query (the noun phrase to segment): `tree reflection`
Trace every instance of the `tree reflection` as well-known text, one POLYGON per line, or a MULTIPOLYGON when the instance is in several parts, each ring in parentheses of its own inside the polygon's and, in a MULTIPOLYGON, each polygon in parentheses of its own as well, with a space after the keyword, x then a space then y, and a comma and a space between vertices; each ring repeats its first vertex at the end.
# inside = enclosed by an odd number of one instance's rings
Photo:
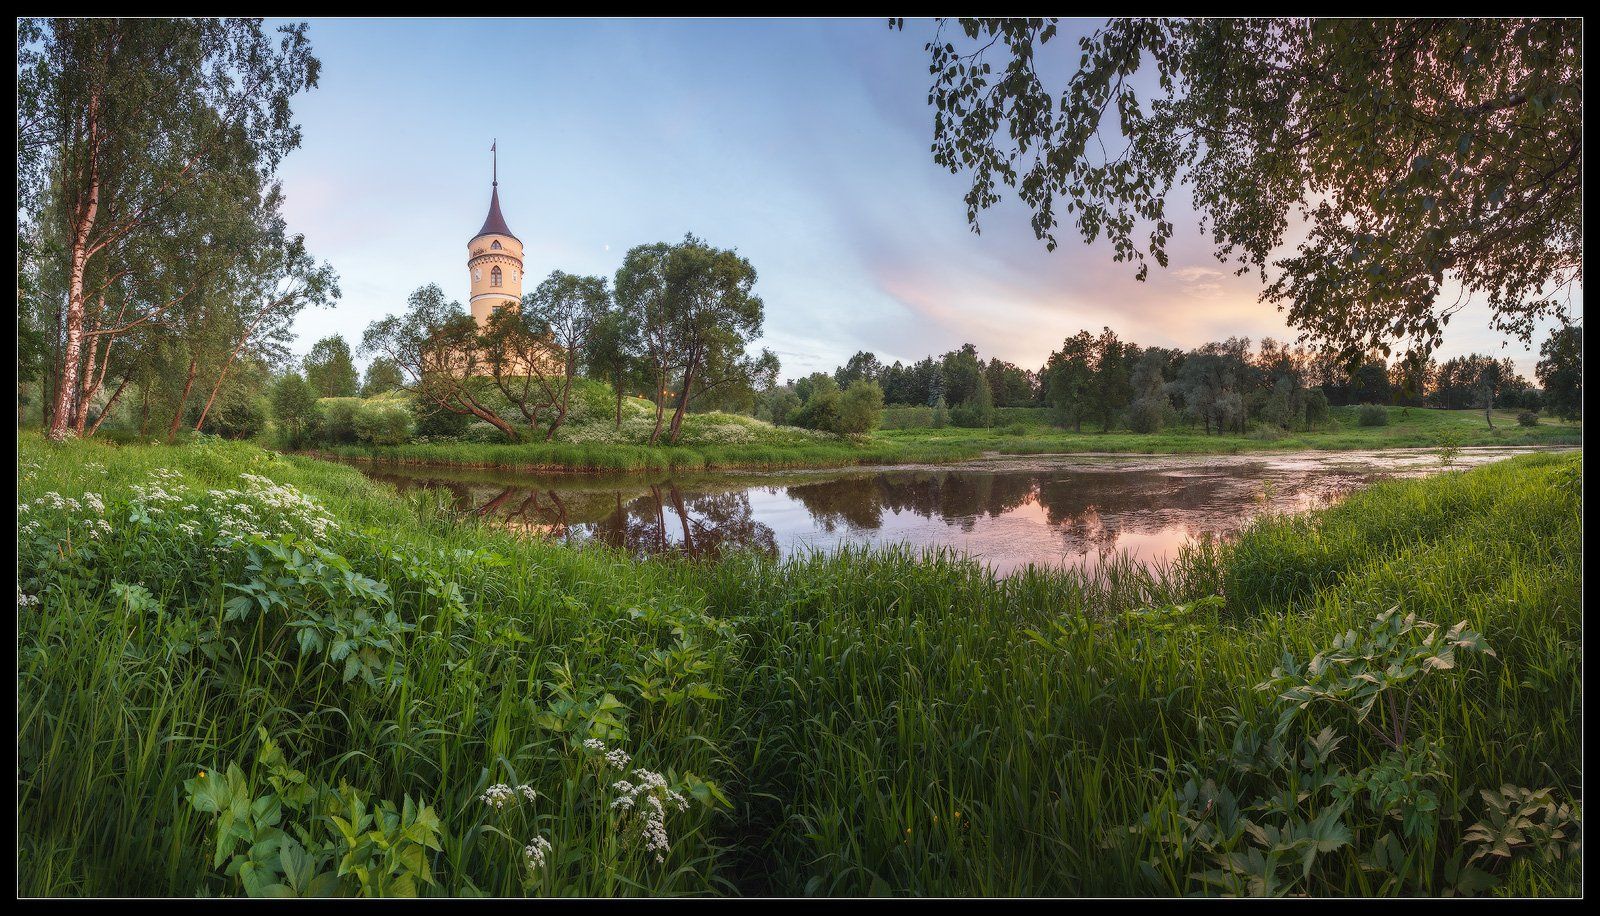
POLYGON ((828 479, 810 475, 792 484, 764 476, 703 475, 680 480, 521 476, 367 471, 405 491, 420 487, 446 490, 455 509, 465 516, 492 519, 522 533, 577 542, 597 541, 632 553, 714 557, 738 548, 777 555, 780 543, 806 545, 812 536, 825 543, 860 534, 870 541, 906 540, 915 545, 962 545, 997 561, 1050 560, 1123 549, 1152 557, 1205 534, 1228 534, 1262 511, 1300 511, 1332 500, 1371 475, 1314 463, 1164 459, 1049 466, 908 469, 877 472, 849 471, 828 479), (785 512, 787 506, 801 506, 805 513, 785 512))
POLYGON ((975 526, 977 516, 997 517, 1032 499, 1036 485, 1031 476, 963 471, 901 471, 788 486, 785 493, 802 504, 819 527, 832 534, 841 526, 853 531, 875 531, 882 526, 884 512, 910 512, 924 518, 937 518, 970 533, 975 526))
POLYGON ((748 494, 742 491, 689 495, 675 483, 651 485, 647 494, 624 503, 620 492, 616 492, 614 510, 604 518, 588 526, 588 537, 636 554, 674 553, 694 558, 713 558, 731 549, 751 549, 770 556, 777 553, 777 536, 771 527, 756 520, 748 494))
POLYGON ((1045 525, 1068 550, 1080 555, 1115 548, 1124 534, 1153 535, 1180 527, 1192 535, 1221 526, 1227 528, 1242 515, 1238 507, 1246 489, 1259 488, 1253 475, 1163 471, 1078 468, 1064 471, 897 471, 788 486, 786 494, 802 504, 820 529, 833 534, 841 528, 857 533, 881 530, 887 513, 909 512, 923 518, 936 519, 965 533, 973 532, 981 518, 999 518, 1034 504, 1040 508, 1045 525))
POLYGON ((622 489, 563 492, 555 487, 483 486, 460 481, 369 471, 372 477, 393 484, 402 494, 416 487, 449 492, 452 506, 461 516, 490 519, 518 533, 577 542, 593 540, 639 555, 669 553, 695 558, 713 558, 733 549, 752 549, 770 556, 777 553, 777 535, 771 527, 756 520, 748 494, 742 490, 696 494, 672 482, 648 485, 642 496, 622 489))

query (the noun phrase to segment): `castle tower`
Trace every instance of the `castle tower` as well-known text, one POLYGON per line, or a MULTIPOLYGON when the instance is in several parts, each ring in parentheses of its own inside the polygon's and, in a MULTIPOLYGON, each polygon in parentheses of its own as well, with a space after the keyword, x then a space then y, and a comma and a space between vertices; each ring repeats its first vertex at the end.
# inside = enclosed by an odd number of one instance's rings
POLYGON ((491 150, 495 155, 491 200, 487 217, 481 229, 468 243, 469 254, 468 265, 471 280, 469 305, 472 316, 480 327, 485 327, 494 310, 506 307, 519 308, 523 283, 523 245, 510 231, 502 214, 498 198, 497 153, 493 145, 491 150))

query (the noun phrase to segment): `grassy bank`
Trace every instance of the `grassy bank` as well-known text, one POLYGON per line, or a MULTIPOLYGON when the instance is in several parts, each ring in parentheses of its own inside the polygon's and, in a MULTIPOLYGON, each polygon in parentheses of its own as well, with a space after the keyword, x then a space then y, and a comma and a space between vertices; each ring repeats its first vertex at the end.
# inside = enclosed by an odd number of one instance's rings
POLYGON ((862 442, 806 436, 774 434, 781 441, 728 444, 702 443, 673 447, 604 442, 497 444, 442 442, 390 446, 348 445, 321 448, 319 454, 400 464, 508 469, 522 471, 647 472, 710 470, 815 468, 878 464, 939 463, 969 460, 987 453, 1015 455, 1071 453, 1218 454, 1305 450, 1367 450, 1387 448, 1434 448, 1447 438, 1462 446, 1548 446, 1581 444, 1581 426, 1544 418, 1536 427, 1520 427, 1511 411, 1496 412, 1497 429, 1487 427, 1481 412, 1390 408, 1387 426, 1359 426, 1355 408, 1334 408, 1329 423, 1313 432, 1209 436, 1199 429, 1178 428, 1147 435, 1126 430, 1071 432, 1038 421, 1039 410, 1026 414, 1034 419, 986 429, 940 428, 885 429, 862 442))
POLYGON ((427 498, 403 502, 349 468, 210 440, 180 447, 49 446, 25 436, 21 452, 19 624, 19 890, 25 894, 271 893, 600 894, 1576 893, 1581 870, 1572 805, 1580 790, 1580 459, 1536 454, 1465 472, 1378 485, 1311 519, 1264 519, 1231 547, 1198 550, 1154 573, 1124 564, 1085 574, 1035 570, 1003 580, 946 554, 850 553, 779 563, 742 555, 699 566, 548 545, 453 520, 427 498))
POLYGON ((1066 431, 1038 422, 998 424, 992 429, 922 428, 882 431, 878 440, 907 445, 964 447, 1017 455, 1056 453, 1105 452, 1162 454, 1233 454, 1255 452, 1310 450, 1357 450, 1437 447, 1445 436, 1461 446, 1531 446, 1580 444, 1582 425, 1542 417, 1536 427, 1521 427, 1516 420, 1517 411, 1494 411, 1496 428, 1488 428, 1482 411, 1387 407, 1388 424, 1380 426, 1359 426, 1357 407, 1332 408, 1329 422, 1316 430, 1265 433, 1258 429, 1244 435, 1209 435, 1199 428, 1176 427, 1147 435, 1117 428, 1105 433, 1087 423, 1082 433, 1066 431))
POLYGON ((717 470, 818 468, 897 463, 938 463, 971 459, 981 455, 981 447, 965 442, 897 442, 874 439, 862 443, 843 440, 784 444, 746 444, 675 446, 651 446, 609 443, 531 443, 517 444, 429 443, 382 446, 350 445, 323 448, 319 453, 342 458, 357 458, 396 464, 506 469, 519 471, 646 472, 717 470))

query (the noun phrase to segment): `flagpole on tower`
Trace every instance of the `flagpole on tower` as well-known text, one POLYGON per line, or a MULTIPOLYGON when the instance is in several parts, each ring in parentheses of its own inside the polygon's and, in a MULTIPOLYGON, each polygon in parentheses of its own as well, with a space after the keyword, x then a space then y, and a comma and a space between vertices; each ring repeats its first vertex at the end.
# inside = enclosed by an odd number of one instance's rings
POLYGON ((492 158, 492 185, 497 187, 497 139, 492 142, 491 148, 492 158))

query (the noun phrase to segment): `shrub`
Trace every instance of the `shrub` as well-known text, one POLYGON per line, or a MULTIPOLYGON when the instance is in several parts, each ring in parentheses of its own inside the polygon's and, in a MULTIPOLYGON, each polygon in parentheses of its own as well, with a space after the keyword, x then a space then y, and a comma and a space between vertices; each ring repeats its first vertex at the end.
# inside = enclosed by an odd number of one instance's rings
POLYGON ((1041 426, 1048 425, 1051 420, 1051 409, 1044 407, 1016 407, 995 407, 995 423, 1000 424, 1019 423, 1032 426, 1041 426))
POLYGON ((413 415, 404 402, 397 400, 374 400, 363 402, 353 415, 353 425, 357 438, 375 445, 397 445, 405 443, 412 435, 415 427, 413 415))
POLYGON ((931 428, 943 428, 949 425, 950 419, 949 411, 942 395, 937 400, 932 409, 932 414, 930 424, 931 428))
POLYGON ((1388 425, 1389 419, 1387 409, 1381 405, 1371 404, 1364 404, 1358 409, 1357 420, 1358 425, 1362 427, 1376 427, 1388 425))
POLYGON ((878 427, 883 409, 883 392, 876 382, 860 379, 851 383, 843 395, 839 408, 835 432, 841 435, 863 435, 878 427))
POLYGON ((843 395, 831 378, 821 376, 815 381, 803 406, 791 417, 790 422, 803 428, 832 432, 837 430, 840 410, 843 402, 843 395))
POLYGON ((354 415, 363 402, 361 398, 323 398, 318 401, 319 419, 313 430, 313 438, 320 443, 329 444, 347 444, 355 442, 357 438, 354 423, 354 415))
POLYGON ((450 411, 419 398, 414 409, 416 417, 416 435, 434 438, 452 438, 462 436, 467 430, 472 418, 468 415, 450 411))
POLYGON ((1304 409, 1305 421, 1308 427, 1316 427, 1327 422, 1330 414, 1330 407, 1329 402, 1321 387, 1307 390, 1304 396, 1304 409))
POLYGON ((274 384, 271 393, 273 414, 283 434, 285 442, 289 448, 299 448, 306 442, 317 425, 319 416, 319 405, 313 389, 298 372, 288 372, 274 384))
POLYGON ((463 441, 484 444, 503 444, 508 440, 503 432, 492 424, 481 420, 471 420, 457 437, 463 441))
POLYGON ((967 428, 985 428, 993 426, 995 410, 991 391, 986 381, 980 378, 978 386, 973 393, 951 412, 951 421, 955 426, 967 428))
POLYGON ((599 420, 614 420, 616 403, 613 387, 606 381, 579 377, 572 380, 568 403, 568 414, 564 423, 573 424, 582 424, 599 420))
POLYGON ((1219 432, 1245 433, 1247 414, 1243 400, 1237 392, 1226 391, 1218 395, 1212 405, 1212 416, 1219 432))
POLYGON ((267 402, 264 397, 247 397, 226 401, 207 417, 205 431, 231 439, 251 439, 266 428, 269 414, 267 402))
POLYGON ((883 411, 880 424, 882 429, 897 429, 926 428, 932 425, 933 408, 926 406, 896 406, 887 408, 883 411))
POLYGON ((759 397, 755 416, 777 425, 790 425, 790 418, 800 410, 803 403, 790 385, 771 389, 759 397))
POLYGON ((1268 422, 1260 425, 1253 429, 1250 434, 1250 438, 1261 441, 1275 441, 1285 438, 1288 434, 1286 430, 1272 423, 1268 422))
POLYGON ((1523 410, 1517 416, 1517 421, 1520 426, 1527 427, 1534 427, 1538 425, 1539 417, 1536 412, 1529 410, 1523 410))
POLYGON ((1127 412, 1127 421, 1130 429, 1139 433, 1156 433, 1161 431, 1168 421, 1172 409, 1164 396, 1139 398, 1131 404, 1127 412))

